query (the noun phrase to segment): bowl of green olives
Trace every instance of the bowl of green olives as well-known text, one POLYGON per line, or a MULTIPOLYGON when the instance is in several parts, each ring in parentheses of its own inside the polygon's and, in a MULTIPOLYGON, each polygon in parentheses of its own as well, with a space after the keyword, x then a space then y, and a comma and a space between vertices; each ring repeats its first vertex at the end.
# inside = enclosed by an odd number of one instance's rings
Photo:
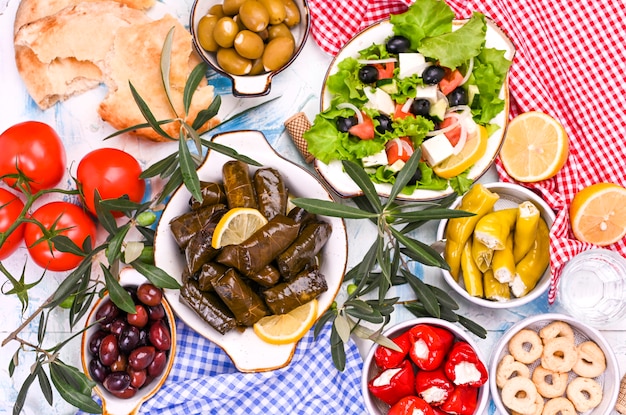
POLYGON ((241 97, 263 96, 269 93, 272 78, 291 64, 296 58, 305 44, 310 29, 310 16, 306 0, 195 0, 190 15, 190 29, 195 47, 201 58, 215 70, 231 79, 233 95, 241 97))

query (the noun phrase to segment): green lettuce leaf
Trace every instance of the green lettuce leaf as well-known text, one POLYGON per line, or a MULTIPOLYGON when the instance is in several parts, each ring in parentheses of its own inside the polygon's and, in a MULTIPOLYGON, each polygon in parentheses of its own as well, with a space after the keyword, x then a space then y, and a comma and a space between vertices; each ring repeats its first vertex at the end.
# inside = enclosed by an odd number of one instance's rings
POLYGON ((504 51, 489 48, 485 48, 475 59, 472 80, 480 91, 472 105, 472 112, 475 120, 481 124, 486 124, 504 109, 504 101, 498 97, 510 66, 512 62, 504 57, 504 51))
POLYGON ((411 49, 415 50, 419 50, 423 39, 451 32, 452 28, 452 22, 455 16, 454 13, 444 1, 438 0, 420 0, 411 5, 405 13, 391 16, 390 20, 393 25, 394 34, 406 37, 411 42, 411 49))
POLYGON ((327 85, 330 93, 334 95, 333 100, 337 102, 366 102, 367 100, 362 91, 361 83, 358 78, 358 71, 361 66, 356 59, 350 57, 345 59, 338 64, 338 72, 328 77, 327 85))

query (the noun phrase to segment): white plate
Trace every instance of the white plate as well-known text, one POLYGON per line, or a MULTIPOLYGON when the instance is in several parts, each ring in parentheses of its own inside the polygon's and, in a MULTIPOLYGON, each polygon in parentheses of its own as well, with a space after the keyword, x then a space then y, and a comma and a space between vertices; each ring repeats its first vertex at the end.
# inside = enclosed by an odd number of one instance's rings
MULTIPOLYGON (((339 63, 349 57, 358 58, 358 52, 370 46, 374 43, 380 44, 393 34, 392 25, 389 20, 384 20, 369 27, 358 33, 353 39, 348 42, 332 61, 324 81, 321 99, 321 111, 329 107, 333 95, 328 91, 327 82, 329 76, 337 72, 339 63)), ((482 176, 489 168, 497 155, 501 146, 505 128, 508 121, 509 108, 508 75, 501 90, 500 96, 505 102, 504 110, 495 117, 491 122, 501 127, 489 137, 485 155, 470 169, 469 178, 476 180, 482 176)), ((341 161, 334 160, 327 164, 315 159, 315 167, 318 172, 338 194, 347 198, 362 195, 362 191, 343 170, 341 161)), ((504 50, 506 59, 512 60, 515 52, 515 47, 498 26, 487 18, 486 42, 485 47, 504 50)), ((399 194, 398 200, 418 201, 439 199, 453 193, 453 189, 449 187, 443 191, 424 190, 418 189, 411 195, 399 194)), ((374 184, 379 196, 386 197, 390 194, 391 184, 374 184)), ((457 20, 453 21, 453 28, 459 28, 466 21, 457 20)))
MULTIPOLYGON (((272 370, 285 366, 289 363, 295 350, 296 344, 282 345, 271 345, 259 339, 250 327, 242 332, 235 330, 223 335, 215 330, 190 308, 179 301, 179 290, 164 290, 173 310, 183 321, 200 334, 220 346, 230 357, 237 368, 243 372, 252 372, 272 370)), ((325 200, 332 200, 330 194, 313 175, 299 166, 285 159, 275 152, 261 132, 255 131, 236 131, 217 135, 213 138, 214 142, 228 146, 266 166, 276 168, 281 174, 291 194, 298 197, 315 198, 325 200)), ((163 212, 157 228, 155 240, 155 264, 180 282, 185 261, 169 229, 169 220, 189 210, 190 193, 185 187, 181 187, 174 193, 163 212)), ((344 221, 337 218, 323 218, 332 225, 332 233, 321 253, 322 257, 320 269, 328 284, 328 290, 318 298, 318 317, 330 307, 340 287, 345 271, 347 259, 347 236, 344 221)), ((198 169, 200 180, 222 182, 222 165, 231 158, 216 152, 210 151, 205 161, 198 169)), ((251 173, 256 169, 250 165, 251 173)))

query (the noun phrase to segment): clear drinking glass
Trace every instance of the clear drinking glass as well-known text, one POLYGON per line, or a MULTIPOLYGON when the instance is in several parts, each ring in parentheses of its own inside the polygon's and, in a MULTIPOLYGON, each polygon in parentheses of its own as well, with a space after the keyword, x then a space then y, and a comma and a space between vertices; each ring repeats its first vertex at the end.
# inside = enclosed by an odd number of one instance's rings
POLYGON ((593 249, 584 252, 571 259, 565 266, 559 281, 558 296, 560 304, 574 317, 596 327, 622 319, 626 314, 626 259, 617 253, 606 249, 593 249))

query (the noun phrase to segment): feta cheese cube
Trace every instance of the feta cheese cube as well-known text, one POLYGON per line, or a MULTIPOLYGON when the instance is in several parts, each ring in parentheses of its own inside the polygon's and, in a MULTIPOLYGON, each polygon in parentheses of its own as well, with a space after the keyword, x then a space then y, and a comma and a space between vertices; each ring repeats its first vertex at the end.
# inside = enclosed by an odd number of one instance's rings
POLYGON ((436 103, 438 99, 437 93, 438 89, 437 85, 431 85, 429 86, 422 86, 416 88, 416 94, 415 99, 425 99, 429 100, 432 104, 436 103))
POLYGON ((395 104, 390 95, 381 89, 376 88, 373 93, 370 88, 364 88, 364 92, 368 99, 368 101, 363 107, 374 109, 386 114, 393 114, 395 111, 395 104))
POLYGON ((431 167, 438 165, 453 154, 453 147, 447 138, 444 134, 439 134, 423 142, 421 147, 423 155, 431 167))
POLYGON ((414 74, 421 76, 423 72, 426 67, 426 59, 422 54, 418 53, 398 53, 399 69, 398 77, 401 79, 412 76, 414 74))
POLYGON ((363 158, 362 157, 362 161, 363 167, 372 167, 384 165, 388 165, 388 160, 385 149, 380 152, 363 158))
POLYGON ((393 164, 388 166, 386 169, 394 173, 396 173, 400 171, 404 166, 406 164, 404 161, 400 160, 396 160, 393 164))

